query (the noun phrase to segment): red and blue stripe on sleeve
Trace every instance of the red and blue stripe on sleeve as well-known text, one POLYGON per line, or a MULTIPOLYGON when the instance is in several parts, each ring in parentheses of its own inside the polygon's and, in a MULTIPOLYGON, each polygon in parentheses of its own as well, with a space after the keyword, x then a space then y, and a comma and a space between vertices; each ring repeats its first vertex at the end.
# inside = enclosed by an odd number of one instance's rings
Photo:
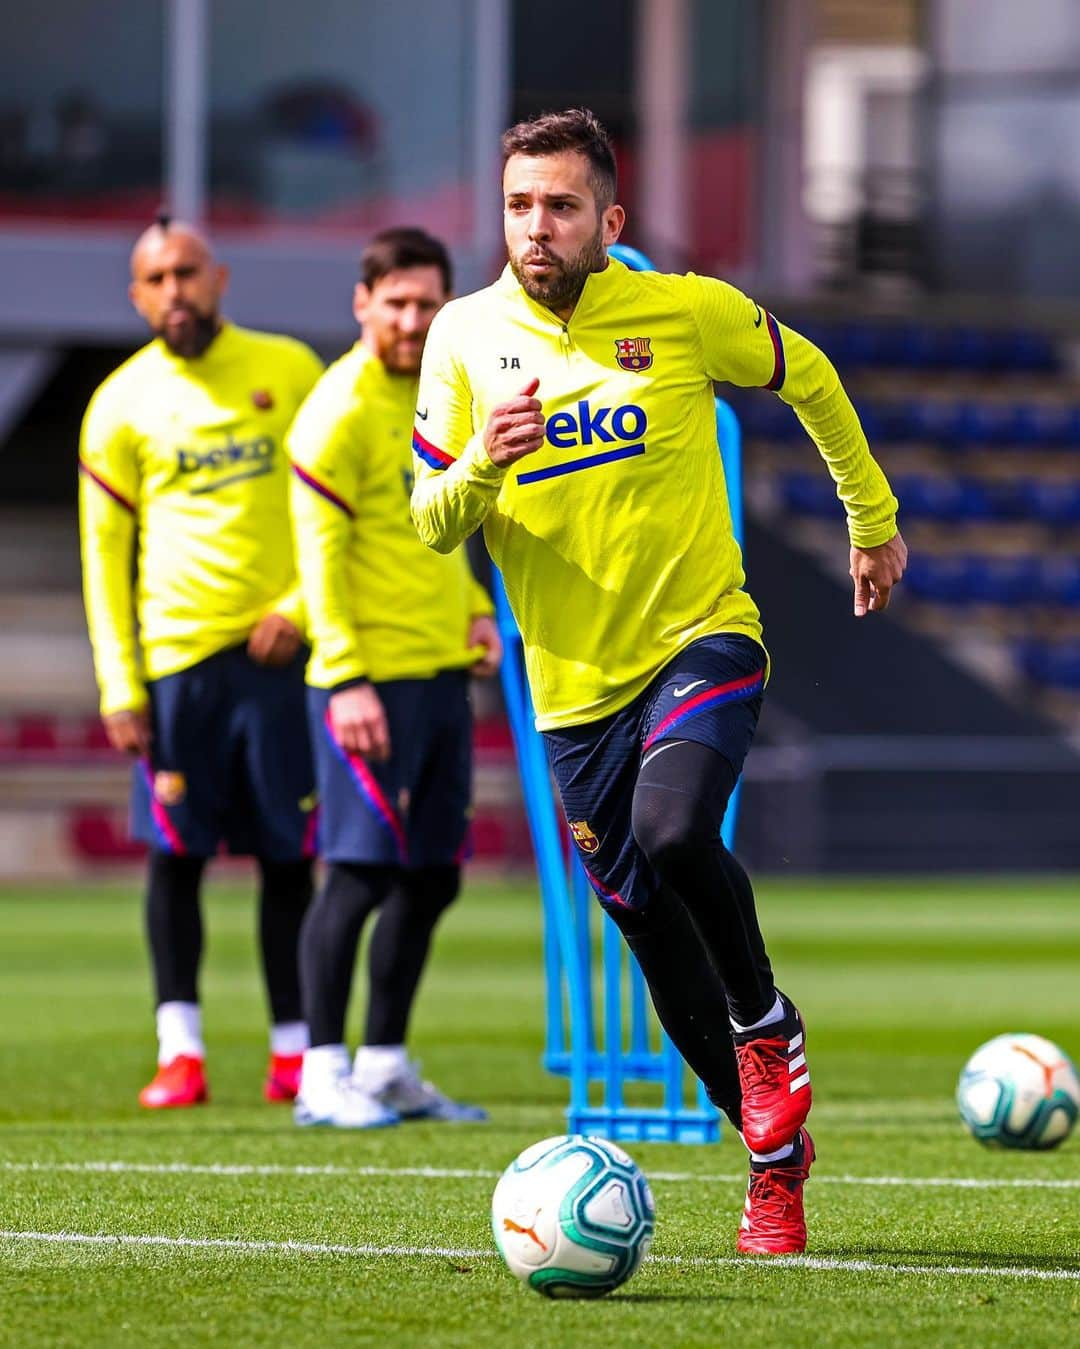
POLYGON ((418 456, 431 468, 442 471, 446 469, 456 461, 452 456, 425 438, 420 432, 418 428, 414 427, 412 445, 414 453, 418 456))

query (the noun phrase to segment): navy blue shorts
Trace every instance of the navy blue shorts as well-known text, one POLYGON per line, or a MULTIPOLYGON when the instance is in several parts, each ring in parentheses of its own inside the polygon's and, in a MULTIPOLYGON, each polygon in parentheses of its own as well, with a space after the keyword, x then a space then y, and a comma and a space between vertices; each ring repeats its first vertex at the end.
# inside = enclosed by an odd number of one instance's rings
POLYGON ((444 671, 433 678, 384 681, 374 685, 387 714, 392 756, 382 764, 344 750, 333 738, 329 722, 330 691, 308 688, 307 701, 320 798, 319 852, 329 861, 396 865, 411 868, 462 863, 467 851, 472 765, 472 724, 468 674, 464 671, 444 671))
POLYGON ((740 773, 760 716, 767 660, 763 647, 748 637, 734 634, 716 634, 695 641, 664 667, 632 703, 611 716, 592 723, 544 733, 544 739, 570 831, 595 892, 604 905, 643 908, 656 892, 657 877, 633 838, 631 818, 634 791, 641 767, 673 740, 695 741, 718 751, 740 773))
POLYGON ((277 862, 314 856, 317 818, 314 776, 304 704, 304 650, 287 666, 274 668, 257 665, 242 645, 222 651, 187 669, 148 683, 152 737, 150 758, 135 765, 132 794, 132 833, 156 849, 209 858, 225 845, 231 853, 256 855, 277 862))

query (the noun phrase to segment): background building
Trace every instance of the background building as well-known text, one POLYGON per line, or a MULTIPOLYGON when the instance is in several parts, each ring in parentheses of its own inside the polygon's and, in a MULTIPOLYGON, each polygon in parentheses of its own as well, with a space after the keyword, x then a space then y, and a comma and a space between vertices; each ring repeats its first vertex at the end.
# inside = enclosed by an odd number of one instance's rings
MULTIPOLYGON (((113 0, 107 5, 44 0, 7 18, 0 67, 0 631, 0 870, 69 870, 122 855, 125 768, 103 748, 78 589, 74 462, 78 425, 90 391, 144 336, 125 298, 130 241, 160 205, 208 224, 234 274, 227 310, 238 322, 295 332, 332 356, 353 338, 349 298, 363 241, 387 223, 421 223, 451 242, 464 290, 487 282, 501 263, 497 136, 510 119, 549 107, 588 103, 615 133, 631 240, 665 266, 723 275, 758 295, 832 354, 901 497, 912 571, 887 620, 850 623, 842 520, 829 483, 790 413, 765 392, 733 397, 746 431, 749 582, 763 609, 776 671, 760 746, 750 764, 742 840, 759 868, 1070 866, 1080 863, 1080 394, 1076 337, 1080 273, 1071 244, 1080 211, 1080 36, 1072 0, 634 0, 309 0, 113 0)), ((527 845, 520 814, 502 804, 514 777, 496 705, 481 728, 482 840, 491 858, 522 861, 527 845)))

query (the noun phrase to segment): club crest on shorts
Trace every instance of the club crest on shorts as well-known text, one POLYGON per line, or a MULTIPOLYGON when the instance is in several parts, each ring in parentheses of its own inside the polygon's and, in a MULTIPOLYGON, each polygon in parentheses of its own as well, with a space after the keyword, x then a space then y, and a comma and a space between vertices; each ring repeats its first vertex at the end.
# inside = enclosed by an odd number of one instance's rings
POLYGON ((615 340, 617 362, 622 369, 633 372, 639 372, 650 368, 653 362, 650 337, 636 337, 615 340))
POLYGON ((253 390, 250 397, 253 404, 258 410, 265 411, 272 409, 274 405, 274 399, 272 393, 268 390, 264 388, 253 390))
POLYGON ((578 821, 569 821, 568 825, 575 843, 581 851, 587 854, 595 853, 600 846, 599 840, 589 825, 587 821, 580 820, 578 821))
POLYGON ((153 785, 153 794, 155 798, 162 806, 171 807, 179 805, 185 797, 187 788, 186 779, 184 773, 169 771, 159 771, 154 774, 153 785))

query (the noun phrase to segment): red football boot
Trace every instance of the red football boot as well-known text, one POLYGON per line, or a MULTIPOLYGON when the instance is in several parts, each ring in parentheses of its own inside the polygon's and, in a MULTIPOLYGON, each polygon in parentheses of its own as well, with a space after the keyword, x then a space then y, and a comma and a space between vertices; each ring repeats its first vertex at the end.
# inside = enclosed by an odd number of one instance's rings
POLYGON ((187 1055, 179 1055, 159 1067, 154 1079, 140 1092, 139 1101, 142 1106, 155 1109, 193 1106, 210 1100, 202 1059, 187 1055))
POLYGON ((742 1096, 741 1108, 742 1134, 748 1148, 754 1153, 770 1153, 781 1149, 794 1139, 807 1118, 812 1102, 810 1075, 805 1052, 805 1028, 798 1010, 781 994, 785 1010, 783 1019, 757 1031, 733 1032, 742 1096))
POLYGON ((802 1127, 795 1141, 795 1150, 790 1158, 771 1164, 752 1163, 737 1244, 738 1252, 765 1255, 798 1254, 805 1250, 807 1237, 804 1209, 803 1191, 816 1152, 808 1130, 802 1127))
POLYGON ((267 1101, 288 1103, 295 1100, 299 1092, 303 1059, 303 1054, 288 1055, 280 1054, 271 1054, 263 1090, 264 1097, 267 1101))

